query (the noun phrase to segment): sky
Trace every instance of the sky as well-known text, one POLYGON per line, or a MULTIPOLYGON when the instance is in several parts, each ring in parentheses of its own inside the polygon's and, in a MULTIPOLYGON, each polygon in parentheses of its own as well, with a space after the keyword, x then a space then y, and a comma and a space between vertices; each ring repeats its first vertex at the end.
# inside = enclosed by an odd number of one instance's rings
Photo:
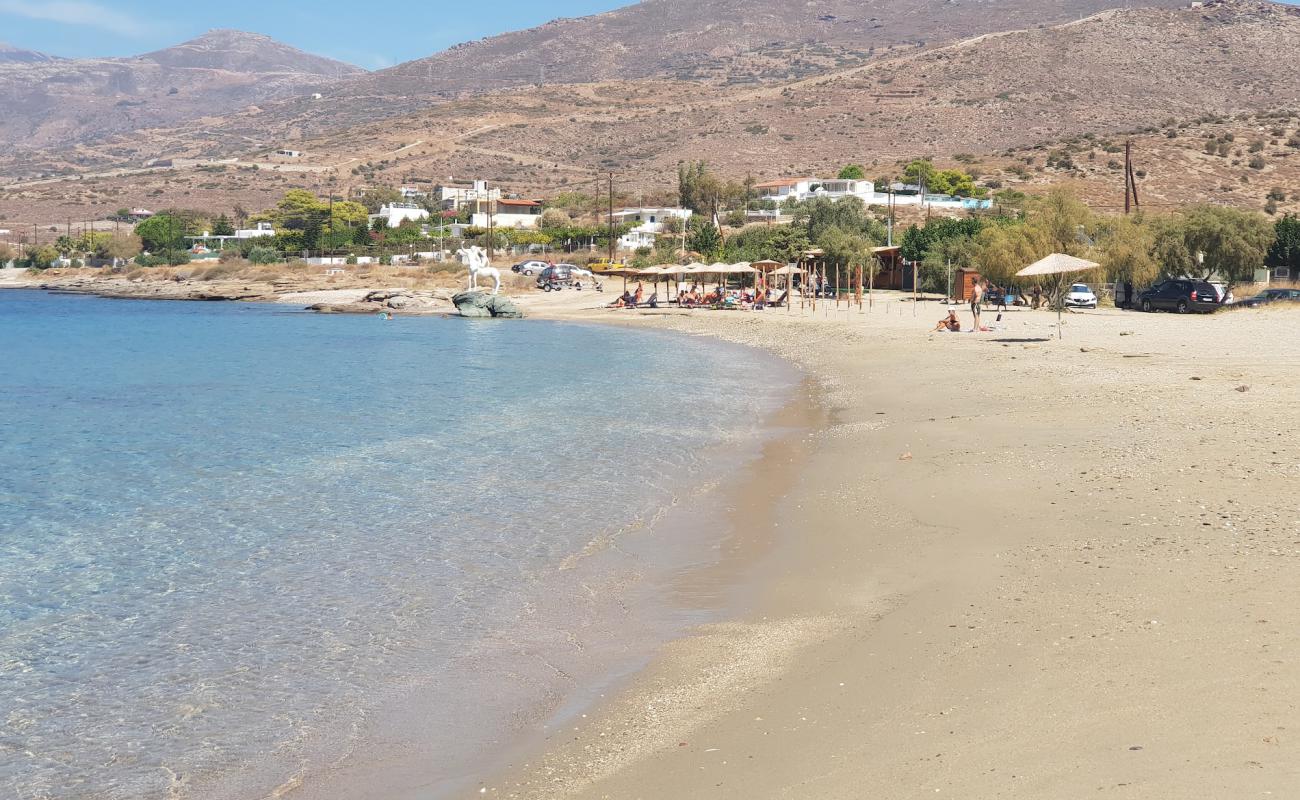
POLYGON ((533 27, 555 18, 583 16, 631 4, 632 0, 427 0, 411 3, 394 2, 374 4, 327 0, 305 3, 294 0, 219 0, 215 2, 191 2, 172 0, 0 0, 0 40, 18 47, 71 58, 133 55, 157 50, 191 39, 213 28, 232 28, 265 34, 306 51, 374 70, 430 55, 455 44, 513 30, 533 27))

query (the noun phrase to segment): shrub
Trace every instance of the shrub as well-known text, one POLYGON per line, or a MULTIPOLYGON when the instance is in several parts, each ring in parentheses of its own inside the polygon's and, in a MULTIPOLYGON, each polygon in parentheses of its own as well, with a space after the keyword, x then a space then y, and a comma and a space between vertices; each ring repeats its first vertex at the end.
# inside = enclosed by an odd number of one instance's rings
POLYGON ((357 256, 353 255, 350 255, 346 257, 345 262, 348 265, 355 265, 359 262, 357 256))
POLYGON ((1254 153, 1260 153, 1264 151, 1265 146, 1263 141, 1258 141, 1258 140, 1250 144, 1249 148, 1249 152, 1254 153))
POLYGON ((1267 214, 1272 215, 1276 214, 1278 207, 1276 200, 1271 197, 1266 202, 1264 209, 1267 214))
POLYGON ((273 264, 280 261, 281 257, 278 251, 267 247, 257 246, 250 249, 247 256, 248 260, 253 264, 262 265, 273 264))
POLYGON ((1251 169, 1262 170, 1266 165, 1265 159, 1260 155, 1255 155, 1250 161, 1248 165, 1251 169))

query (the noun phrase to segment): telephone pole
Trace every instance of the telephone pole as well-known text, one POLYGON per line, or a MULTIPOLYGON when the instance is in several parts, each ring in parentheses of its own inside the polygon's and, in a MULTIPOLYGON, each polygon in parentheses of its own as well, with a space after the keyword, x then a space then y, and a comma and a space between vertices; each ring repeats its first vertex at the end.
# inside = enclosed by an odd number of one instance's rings
POLYGON ((609 172, 608 204, 608 262, 612 265, 614 262, 614 253, 615 249, 614 234, 613 185, 614 172, 609 172))
POLYGON ((1127 140, 1125 146, 1125 197, 1124 206, 1126 215, 1135 210, 1140 210, 1140 202, 1137 189, 1135 173, 1132 158, 1132 140, 1127 140))

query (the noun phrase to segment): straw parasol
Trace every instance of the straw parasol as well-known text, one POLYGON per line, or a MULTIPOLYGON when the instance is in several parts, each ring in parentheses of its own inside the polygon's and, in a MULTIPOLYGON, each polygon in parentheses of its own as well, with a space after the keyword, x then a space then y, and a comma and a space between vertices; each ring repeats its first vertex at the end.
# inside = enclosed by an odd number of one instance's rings
POLYGON ((1055 291, 1058 314, 1058 339, 1062 337, 1062 324, 1063 302, 1059 292, 1061 279, 1064 275, 1090 271, 1102 267, 1099 263, 1061 253, 1053 253, 1018 272, 1016 277, 1036 277, 1051 276, 1055 278, 1055 291))
POLYGON ((1100 268, 1100 264, 1095 262, 1061 253, 1054 253, 1017 272, 1017 277, 1053 276, 1087 271, 1100 268))

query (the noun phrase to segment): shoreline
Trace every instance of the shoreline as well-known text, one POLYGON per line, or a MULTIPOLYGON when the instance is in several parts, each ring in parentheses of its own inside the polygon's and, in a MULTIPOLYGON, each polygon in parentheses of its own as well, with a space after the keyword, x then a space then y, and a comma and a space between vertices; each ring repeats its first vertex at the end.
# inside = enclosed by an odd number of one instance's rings
POLYGON ((1300 344, 1277 335, 1292 328, 1297 315, 1283 309, 1199 317, 1103 312, 1068 316, 1064 341, 1056 341, 1055 315, 1011 312, 1002 331, 987 335, 926 334, 924 322, 898 306, 832 316, 719 313, 629 315, 527 302, 532 317, 670 329, 768 349, 818 379, 829 425, 806 438, 809 462, 766 520, 783 531, 745 581, 754 588, 738 618, 689 631, 582 719, 483 780, 467 797, 788 797, 1075 796, 1098 792, 1121 798, 1286 796, 1300 752, 1288 732, 1300 724, 1300 675, 1279 665, 1300 643, 1300 612, 1279 589, 1295 585, 1300 557, 1300 455, 1277 440, 1299 398, 1300 344))
POLYGON ((761 347, 793 361, 821 383, 831 424, 813 437, 809 463, 773 516, 788 535, 755 568, 750 609, 731 622, 704 627, 669 645, 652 665, 583 724, 552 737, 548 749, 483 780, 478 795, 527 798, 789 797, 1076 796, 1104 789, 1119 797, 1284 795, 1294 780, 1297 746, 1286 735, 1300 720, 1293 702, 1300 675, 1270 665, 1296 644, 1300 613, 1273 602, 1272 585, 1239 585, 1232 572, 1294 580, 1300 542, 1300 506, 1291 498, 1300 477, 1300 456, 1233 448, 1236 439, 1262 442, 1287 424, 1283 407, 1299 399, 1300 346, 1278 343, 1247 356, 1237 350, 1296 316, 1282 310, 1254 316, 1179 317, 1111 312, 1071 318, 1065 342, 1054 341, 1054 318, 1024 312, 999 336, 926 335, 908 315, 759 321, 736 314, 612 318, 617 324, 656 325, 761 347), (1166 403, 1188 409, 1213 402, 1233 415, 1235 437, 1175 425, 1166 403), (1227 489, 1188 489, 1186 475, 1214 467, 1229 472, 1227 489), (1224 603, 1257 618, 1245 625, 1222 614, 1224 603), (975 381, 952 383, 975 368, 975 381))

